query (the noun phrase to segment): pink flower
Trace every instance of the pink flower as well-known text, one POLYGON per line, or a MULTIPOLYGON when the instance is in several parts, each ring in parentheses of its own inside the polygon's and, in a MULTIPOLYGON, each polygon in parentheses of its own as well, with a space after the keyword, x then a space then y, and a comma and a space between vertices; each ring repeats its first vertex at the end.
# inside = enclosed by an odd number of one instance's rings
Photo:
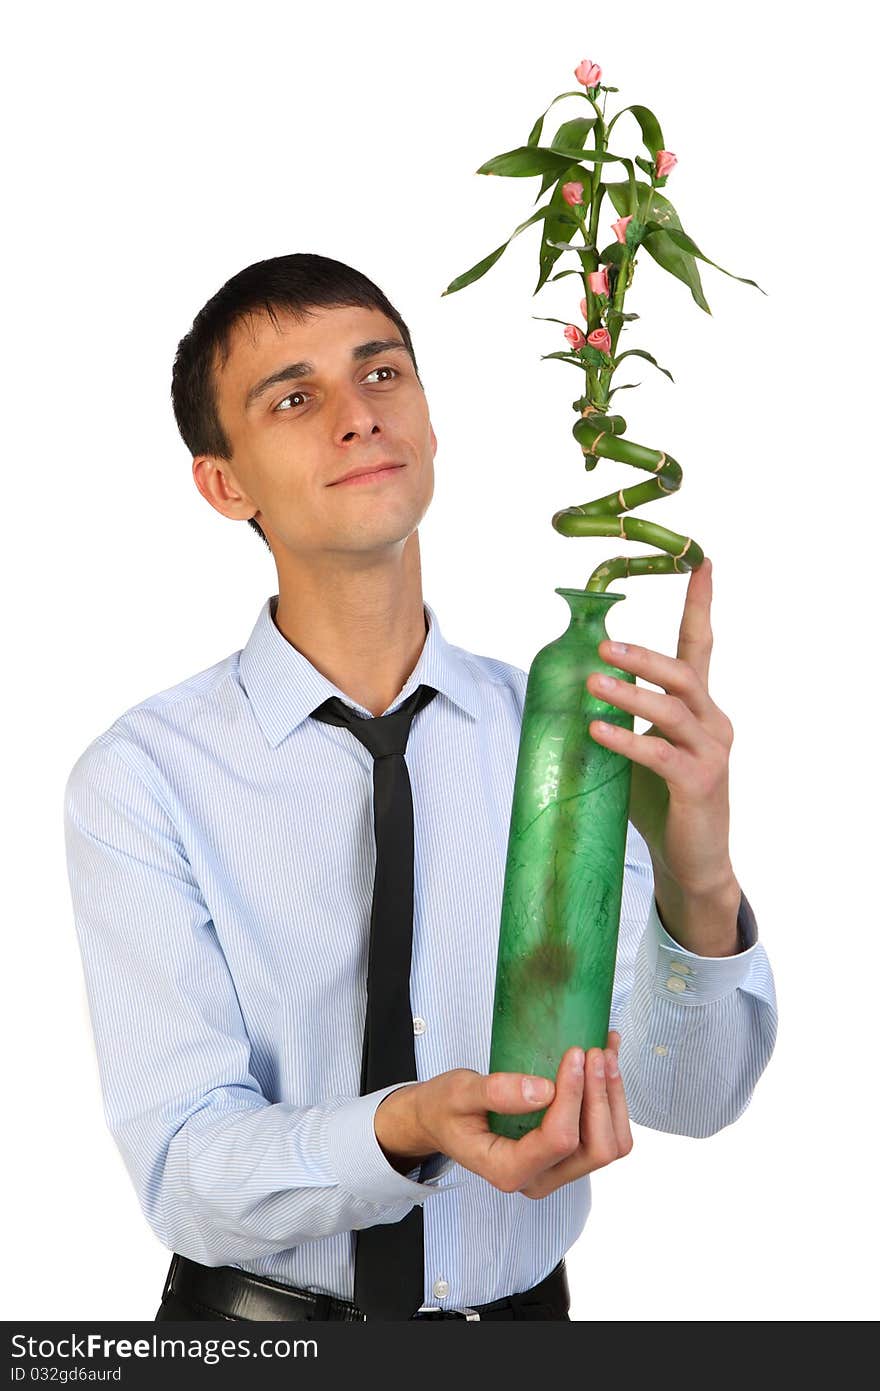
POLYGON ((627 215, 612 224, 612 229, 619 243, 626 244, 626 232, 627 226, 633 215, 627 215))
POLYGON ((674 168, 678 161, 676 155, 671 152, 665 150, 661 150, 657 152, 656 163, 656 177, 662 177, 666 175, 674 168))
POLYGON ((588 284, 588 288, 595 294, 600 294, 609 295, 608 271, 605 266, 596 271, 588 274, 587 278, 588 284))
POLYGON ((580 311, 585 320, 588 320, 587 298, 585 297, 580 300, 580 306, 579 304, 580 311))
POLYGON ((584 185, 580 182, 568 182, 562 186, 562 196, 565 202, 571 206, 583 204, 583 195, 584 185))
POLYGON ((602 68, 586 59, 583 59, 573 72, 577 81, 587 88, 594 87, 599 83, 602 73, 602 68))
POLYGON ((610 353, 611 343, 611 337, 609 332, 606 327, 601 327, 594 330, 588 337, 586 341, 591 346, 599 351, 606 353, 610 353))
POLYGON ((579 350, 586 344, 587 340, 581 330, 574 325, 568 324, 564 330, 564 335, 573 350, 579 350))

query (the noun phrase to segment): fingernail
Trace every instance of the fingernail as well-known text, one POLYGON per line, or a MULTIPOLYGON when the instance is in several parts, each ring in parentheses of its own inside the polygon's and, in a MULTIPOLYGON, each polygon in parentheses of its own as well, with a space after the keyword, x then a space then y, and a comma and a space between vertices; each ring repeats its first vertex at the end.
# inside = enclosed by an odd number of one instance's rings
POLYGON ((594 1063, 593 1063, 595 1075, 600 1078, 605 1076, 604 1053, 600 1050, 594 1055, 594 1063))
POLYGON ((619 1074, 619 1068, 616 1055, 613 1050, 607 1050, 606 1056, 607 1062, 607 1068, 608 1074, 612 1077, 617 1077, 619 1074))
POLYGON ((528 1102, 536 1103, 548 1099, 550 1085, 547 1079, 539 1077, 525 1077, 522 1083, 523 1095, 528 1102))
POLYGON ((579 1047, 574 1049, 571 1055, 571 1067, 573 1072, 578 1072, 583 1069, 585 1057, 584 1050, 579 1047))
POLYGON ((624 643, 616 641, 611 641, 608 649, 611 654, 615 656, 621 656, 626 654, 628 650, 628 645, 624 643))

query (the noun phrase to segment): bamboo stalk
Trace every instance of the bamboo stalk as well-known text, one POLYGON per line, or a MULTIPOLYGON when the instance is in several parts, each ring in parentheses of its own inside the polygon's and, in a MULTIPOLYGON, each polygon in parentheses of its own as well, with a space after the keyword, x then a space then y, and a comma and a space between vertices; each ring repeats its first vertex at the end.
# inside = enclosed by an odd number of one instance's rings
MULTIPOLYGON (((658 546, 659 554, 637 557, 618 555, 604 562, 591 573, 584 590, 603 593, 615 579, 651 574, 690 572, 701 565, 705 554, 695 540, 648 520, 621 515, 640 505, 679 490, 683 475, 680 465, 670 455, 623 438, 627 423, 621 415, 606 415, 608 389, 614 368, 613 358, 624 321, 622 315, 626 292, 633 280, 635 256, 632 250, 615 272, 614 292, 611 298, 612 324, 607 326, 611 339, 608 368, 586 368, 588 401, 572 431, 581 446, 589 469, 602 457, 624 463, 654 474, 652 481, 632 486, 579 505, 561 509, 553 515, 552 526, 563 536, 614 536, 658 546)), ((596 248, 600 205, 605 190, 600 177, 601 164, 596 163, 590 182, 589 226, 580 225, 588 248, 596 248)), ((588 334, 602 326, 603 298, 592 293, 586 269, 582 277, 588 310, 588 334)), ((606 129, 597 103, 588 90, 587 95, 595 108, 594 149, 598 154, 606 150, 606 129)), ((647 208, 656 185, 652 176, 647 208)))

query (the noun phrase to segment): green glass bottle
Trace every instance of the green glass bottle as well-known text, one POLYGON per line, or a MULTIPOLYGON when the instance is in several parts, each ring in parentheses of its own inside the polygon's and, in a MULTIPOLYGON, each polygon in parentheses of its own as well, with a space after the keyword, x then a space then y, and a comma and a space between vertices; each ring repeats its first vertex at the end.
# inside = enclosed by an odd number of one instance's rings
MULTIPOLYGON (((524 706, 509 831, 499 939, 489 1071, 514 1071, 544 1076, 553 1081, 566 1048, 606 1046, 620 917, 632 766, 631 759, 594 741, 588 723, 597 718, 633 730, 634 716, 594 696, 586 687, 587 676, 598 669, 635 684, 635 676, 603 661, 597 649, 606 636, 606 612, 625 594, 556 588, 571 608, 568 630, 536 654, 530 668, 524 706)), ((491 1132, 517 1139, 541 1123, 546 1107, 517 1116, 488 1112, 491 1132)))

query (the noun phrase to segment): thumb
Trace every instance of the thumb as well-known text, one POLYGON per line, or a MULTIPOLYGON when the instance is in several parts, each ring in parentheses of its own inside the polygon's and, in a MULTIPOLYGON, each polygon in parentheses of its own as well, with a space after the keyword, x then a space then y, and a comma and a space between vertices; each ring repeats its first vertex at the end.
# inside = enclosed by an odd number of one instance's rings
POLYGON ((487 1075, 483 1080, 485 1109, 501 1114, 524 1114, 549 1105, 555 1095, 555 1084, 544 1076, 512 1072, 496 1072, 487 1075))

